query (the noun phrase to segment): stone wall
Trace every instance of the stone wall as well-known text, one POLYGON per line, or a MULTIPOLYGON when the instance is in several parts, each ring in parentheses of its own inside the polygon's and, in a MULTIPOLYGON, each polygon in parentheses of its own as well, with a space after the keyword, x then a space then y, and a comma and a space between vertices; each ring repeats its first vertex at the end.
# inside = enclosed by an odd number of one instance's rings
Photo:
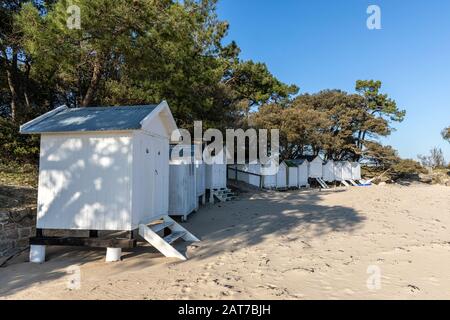
POLYGON ((0 256, 3 256, 15 253, 22 249, 28 247, 28 241, 30 236, 34 236, 36 231, 35 229, 36 223, 36 208, 23 208, 25 209, 11 210, 0 210, 0 256))

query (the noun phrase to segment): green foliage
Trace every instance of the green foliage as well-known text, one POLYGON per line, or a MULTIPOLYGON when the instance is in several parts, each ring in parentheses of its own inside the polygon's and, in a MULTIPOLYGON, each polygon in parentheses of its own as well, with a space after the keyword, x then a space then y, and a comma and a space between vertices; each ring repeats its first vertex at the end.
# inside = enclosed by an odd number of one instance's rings
POLYGON ((17 134, 18 123, 23 123, 61 104, 76 107, 99 105, 123 105, 156 103, 164 99, 168 101, 179 126, 190 128, 195 120, 203 120, 205 127, 228 128, 248 125, 246 115, 252 107, 289 98, 298 88, 281 82, 272 75, 265 64, 251 61, 243 61, 239 58, 240 50, 236 43, 225 44, 224 39, 228 30, 228 22, 217 19, 216 10, 216 0, 144 0, 140 1, 118 0, 113 1, 105 0, 0 0, 0 67, 0 107, 2 143, 0 158, 22 161, 36 158, 37 139, 17 134), (81 29, 68 28, 67 23, 70 13, 66 12, 70 5, 78 5, 81 15, 81 29))
POLYGON ((417 161, 410 159, 399 159, 392 167, 391 173, 390 173, 394 180, 400 178, 406 178, 412 176, 416 176, 421 173, 426 173, 426 171, 417 161))
POLYGON ((359 160, 363 155, 366 144, 370 142, 369 138, 376 138, 382 136, 388 136, 392 130, 390 126, 391 122, 404 120, 405 112, 398 109, 395 102, 386 95, 379 92, 382 83, 378 81, 364 81, 358 80, 356 84, 356 90, 358 94, 350 94, 337 90, 325 90, 315 94, 304 94, 297 97, 290 103, 280 103, 276 106, 263 107, 253 116, 253 120, 256 125, 262 127, 275 127, 280 128, 284 157, 294 158, 306 153, 316 154, 321 153, 327 158, 340 160, 339 159, 359 160))
POLYGON ((8 161, 12 161, 24 163, 33 163, 37 160, 39 153, 39 136, 19 135, 19 127, 16 123, 0 117, 0 151, 1 159, 8 161))
POLYGON ((371 141, 366 141, 364 150, 363 155, 364 159, 368 161, 371 164, 375 165, 383 170, 386 169, 391 168, 397 163, 401 160, 396 150, 391 146, 384 146, 377 142, 371 141))
POLYGON ((190 127, 194 119, 202 119, 209 125, 224 127, 228 124, 235 124, 243 105, 249 107, 274 99, 287 97, 297 91, 296 87, 283 84, 272 75, 264 64, 238 60, 239 49, 234 42, 227 46, 221 45, 228 29, 228 23, 218 20, 215 12, 216 0, 190 1, 152 0, 136 1, 118 0, 112 2, 108 0, 59 0, 49 11, 48 15, 40 15, 37 9, 29 4, 25 6, 18 17, 24 36, 24 46, 33 58, 33 76, 41 80, 48 79, 59 99, 72 106, 135 104, 153 103, 164 99, 168 101, 179 126, 190 127), (68 17, 67 8, 71 3, 81 8, 81 30, 67 28, 66 21, 68 17))
POLYGON ((442 137, 449 142, 450 142, 450 126, 446 128, 442 131, 442 137))

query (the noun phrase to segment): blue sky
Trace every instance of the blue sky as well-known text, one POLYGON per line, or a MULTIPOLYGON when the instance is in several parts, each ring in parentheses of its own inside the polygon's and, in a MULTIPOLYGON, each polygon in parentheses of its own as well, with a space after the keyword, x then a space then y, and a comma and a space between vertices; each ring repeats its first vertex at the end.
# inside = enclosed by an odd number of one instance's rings
POLYGON ((383 81, 382 91, 389 94, 407 113, 405 121, 394 126, 398 129, 385 142, 395 147, 402 157, 416 158, 417 154, 425 154, 434 146, 442 147, 446 160, 450 162, 450 145, 441 138, 440 131, 450 124, 450 1, 444 0, 375 0, 371 1, 359 0, 278 0, 219 0, 218 13, 220 19, 229 21, 230 29, 227 40, 235 40, 242 50, 241 58, 266 63, 273 74, 283 82, 298 84, 301 93, 314 92, 328 88, 336 88, 353 92, 356 79, 374 79, 383 81), (371 3, 381 7, 381 30, 370 30, 366 28, 367 8, 371 3))

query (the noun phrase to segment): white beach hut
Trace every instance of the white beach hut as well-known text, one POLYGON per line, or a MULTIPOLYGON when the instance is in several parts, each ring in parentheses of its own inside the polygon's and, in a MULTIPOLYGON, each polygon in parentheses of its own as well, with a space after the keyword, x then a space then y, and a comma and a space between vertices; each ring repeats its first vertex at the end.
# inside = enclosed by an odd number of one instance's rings
POLYGON ((284 161, 279 164, 279 169, 276 175, 276 188, 279 189, 286 189, 287 187, 287 172, 288 168, 285 162, 284 161))
POLYGON ((351 163, 352 167, 352 179, 357 181, 360 180, 361 180, 361 167, 360 163, 356 162, 353 162, 351 163))
POLYGON ((219 154, 215 156, 219 159, 222 158, 222 161, 216 161, 216 163, 208 164, 205 163, 205 185, 206 189, 212 190, 217 189, 225 189, 227 185, 227 167, 225 153, 223 149, 219 154))
POLYGON ((336 181, 342 181, 343 179, 343 163, 340 161, 334 161, 334 176, 336 181))
POLYGON ((299 170, 298 166, 296 162, 291 160, 286 160, 284 161, 287 167, 287 184, 288 188, 296 188, 299 186, 298 181, 298 170, 299 170))
POLYGON ((352 180, 352 164, 348 161, 343 161, 341 162, 342 170, 342 179, 345 180, 352 180))
POLYGON ((314 156, 316 157, 311 156, 307 156, 306 159, 308 160, 309 164, 308 175, 309 173, 309 178, 322 178, 323 172, 322 168, 323 164, 323 161, 320 156, 314 156))
POLYGON ((185 163, 174 161, 170 161, 169 182, 170 187, 169 196, 169 216, 181 216, 183 220, 186 220, 187 216, 198 208, 198 198, 196 192, 196 184, 195 165, 192 163, 185 163))
POLYGON ((297 166, 297 187, 305 187, 309 186, 308 179, 309 173, 308 175, 309 166, 307 158, 304 158, 300 159, 288 160, 288 161, 297 166))
POLYGON ((329 160, 324 162, 322 167, 323 175, 323 180, 327 182, 332 182, 336 180, 335 177, 335 169, 334 162, 333 160, 329 160))
POLYGON ((278 170, 274 159, 268 161, 268 163, 260 166, 260 171, 262 176, 263 182, 263 187, 267 189, 287 189, 287 167, 286 163, 282 162, 278 164, 278 170))
POLYGON ((261 164, 260 169, 260 170, 262 177, 263 182, 262 184, 263 188, 268 189, 276 189, 277 187, 277 174, 275 171, 275 167, 276 167, 273 161, 270 161, 266 164, 261 164))
POLYGON ((206 166, 202 159, 197 159, 195 155, 195 148, 199 148, 199 155, 201 155, 201 145, 192 145, 192 160, 194 164, 194 167, 196 179, 196 191, 197 201, 201 197, 202 204, 205 204, 206 200, 206 166))
POLYGON ((197 183, 196 165, 191 157, 192 149, 191 145, 179 145, 171 147, 171 152, 169 178, 169 215, 174 216, 181 216, 183 220, 186 220, 188 215, 198 208, 197 183))
MULTIPOLYGON (((120 248, 134 246, 136 242, 130 232, 130 239, 126 241, 118 240, 110 241, 90 239, 50 239, 42 236, 40 230, 45 229, 78 230, 90 230, 94 235, 98 230, 131 231, 143 227, 143 231, 149 229, 145 225, 168 214, 169 200, 169 140, 172 133, 177 127, 166 101, 158 105, 109 107, 68 108, 64 106, 51 111, 21 126, 20 132, 27 134, 40 134, 41 138, 37 216, 37 237, 30 239, 31 248, 30 261, 42 262, 45 257, 45 245, 78 245, 105 246, 117 253, 120 248)), ((160 251, 167 255, 181 254, 174 249, 160 251)), ((161 246, 153 241, 154 246, 161 250, 161 246)), ((191 238, 185 232, 184 239, 191 238)), ((160 239, 172 248, 164 239, 160 239)))
POLYGON ((308 160, 304 159, 299 159, 296 161, 298 165, 298 186, 301 187, 306 187, 309 185, 308 180, 309 174, 308 169, 309 171, 309 165, 308 160))

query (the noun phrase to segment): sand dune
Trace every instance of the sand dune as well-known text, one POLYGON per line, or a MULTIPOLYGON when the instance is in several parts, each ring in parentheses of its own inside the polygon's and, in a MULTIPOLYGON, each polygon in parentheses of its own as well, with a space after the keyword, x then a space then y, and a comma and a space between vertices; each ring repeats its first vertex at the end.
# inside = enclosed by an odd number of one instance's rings
POLYGON ((41 265, 33 265, 25 262, 26 254, 14 260, 6 268, 0 268, 0 297, 6 299, 234 299, 450 299, 450 187, 424 185, 388 186, 364 188, 336 189, 331 191, 258 192, 241 194, 239 200, 222 204, 210 205, 192 215, 186 227, 203 240, 199 243, 188 245, 180 244, 190 258, 186 263, 163 257, 148 246, 143 245, 134 250, 125 252, 122 263, 105 264, 103 250, 63 248, 50 248, 47 255, 48 261, 41 265), (77 275, 67 271, 69 266, 79 266, 81 288, 75 288, 70 282, 77 275), (374 271, 380 271, 380 282, 373 282, 374 271))

